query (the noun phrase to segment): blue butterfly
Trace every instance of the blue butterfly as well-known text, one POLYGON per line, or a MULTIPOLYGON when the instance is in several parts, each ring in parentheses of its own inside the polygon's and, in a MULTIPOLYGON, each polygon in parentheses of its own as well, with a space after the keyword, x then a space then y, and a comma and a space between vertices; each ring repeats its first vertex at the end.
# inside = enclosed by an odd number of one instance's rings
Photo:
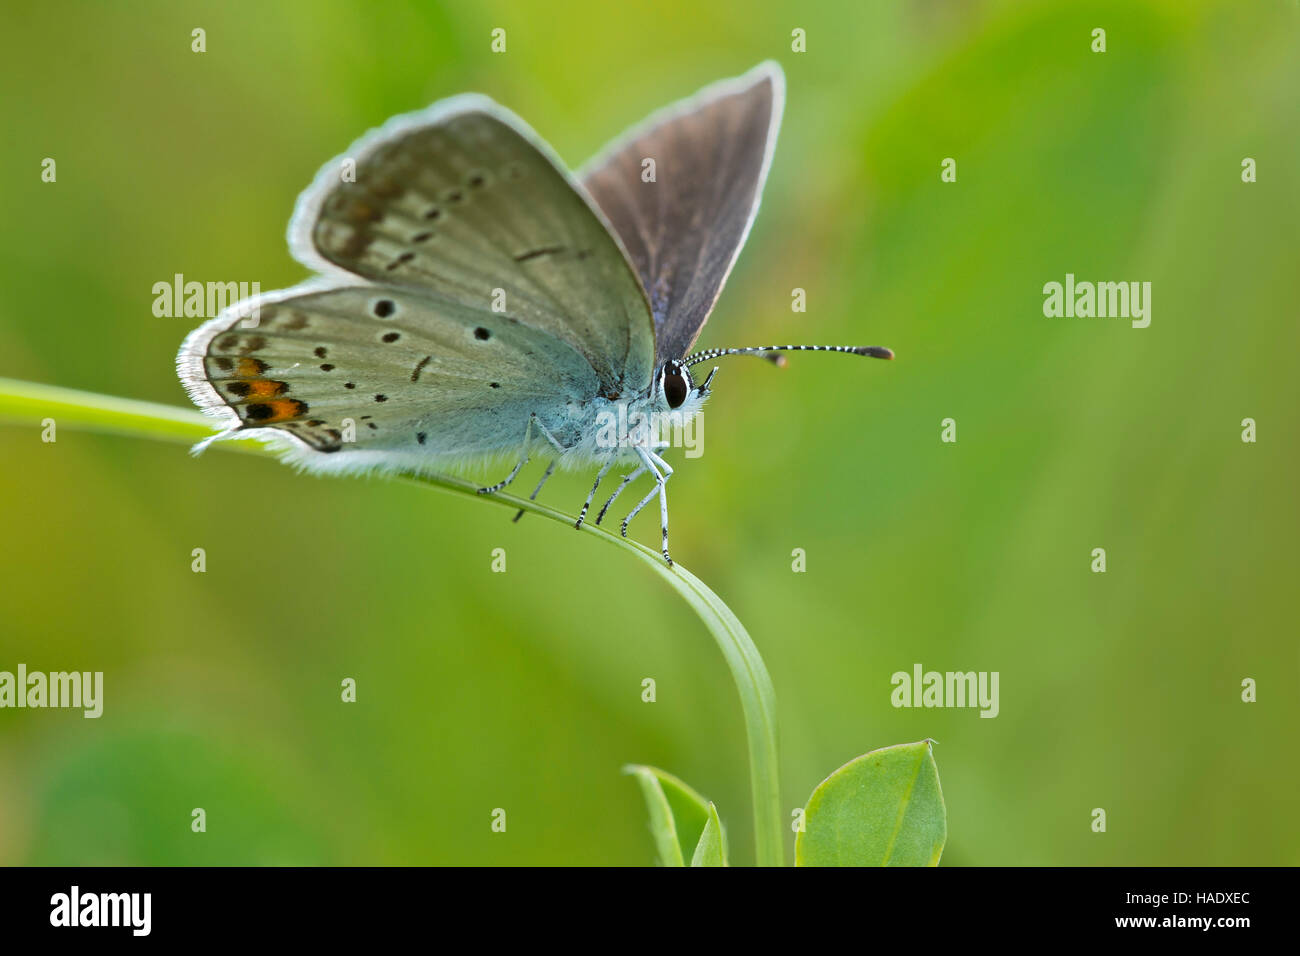
POLYGON ((552 457, 535 496, 557 467, 598 469, 576 524, 581 527, 603 478, 619 462, 632 466, 595 518, 598 523, 630 482, 649 474, 654 485, 622 522, 622 529, 656 497, 660 506, 663 557, 670 564, 666 486, 674 470, 663 457, 672 429, 690 425, 708 397, 717 366, 697 384, 691 367, 728 355, 823 349, 891 359, 888 348, 782 345, 690 352, 753 224, 780 126, 784 78, 776 63, 764 63, 740 78, 724 81, 650 117, 610 145, 575 178, 521 120, 486 97, 466 94, 391 120, 326 165, 298 200, 288 237, 295 257, 321 274, 305 284, 242 301, 188 335, 178 357, 179 376, 195 402, 225 425, 211 440, 248 432, 276 443, 288 461, 317 472, 434 471, 507 457, 516 462, 504 479, 479 491, 491 495, 510 484, 534 454, 552 457))

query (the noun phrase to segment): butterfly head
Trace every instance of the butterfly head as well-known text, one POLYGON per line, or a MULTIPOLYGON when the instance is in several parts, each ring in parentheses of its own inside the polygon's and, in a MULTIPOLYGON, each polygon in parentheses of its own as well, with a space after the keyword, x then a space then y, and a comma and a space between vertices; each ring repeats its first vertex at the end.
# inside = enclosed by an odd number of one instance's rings
POLYGON ((716 366, 701 384, 696 385, 687 365, 681 360, 669 360, 661 366, 655 380, 652 398, 654 404, 669 412, 677 412, 688 417, 699 410, 710 391, 710 384, 717 370, 716 366))

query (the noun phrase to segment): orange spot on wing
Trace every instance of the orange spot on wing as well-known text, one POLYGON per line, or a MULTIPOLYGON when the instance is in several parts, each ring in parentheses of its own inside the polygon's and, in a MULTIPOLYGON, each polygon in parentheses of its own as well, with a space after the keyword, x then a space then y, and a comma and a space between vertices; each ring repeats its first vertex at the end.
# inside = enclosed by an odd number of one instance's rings
POLYGON ((285 421, 296 417, 308 411, 306 403, 291 399, 277 399, 266 403, 270 410, 270 415, 262 419, 262 423, 273 423, 285 421))
POLYGON ((246 397, 255 400, 274 398, 283 394, 288 388, 286 382, 262 379, 249 382, 249 390, 246 397))

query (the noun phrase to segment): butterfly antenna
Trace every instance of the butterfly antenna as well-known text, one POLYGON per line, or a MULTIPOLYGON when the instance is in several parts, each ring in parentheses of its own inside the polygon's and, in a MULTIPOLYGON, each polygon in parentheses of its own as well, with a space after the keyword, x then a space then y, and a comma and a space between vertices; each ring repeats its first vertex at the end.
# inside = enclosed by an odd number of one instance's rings
POLYGON ((877 346, 774 345, 742 348, 710 349, 694 353, 681 360, 683 365, 690 366, 724 356, 742 354, 752 354, 769 360, 779 365, 784 365, 784 357, 778 353, 790 351, 823 351, 847 353, 889 360, 894 358, 894 353, 888 348, 877 346))

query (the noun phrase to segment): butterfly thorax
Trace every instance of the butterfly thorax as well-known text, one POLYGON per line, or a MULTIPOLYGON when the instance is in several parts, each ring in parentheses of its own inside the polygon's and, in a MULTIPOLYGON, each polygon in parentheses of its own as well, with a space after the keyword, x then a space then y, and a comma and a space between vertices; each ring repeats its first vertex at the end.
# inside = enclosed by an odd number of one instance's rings
MULTIPOLYGON (((653 449, 681 443, 680 436, 695 426, 695 419, 708 396, 692 392, 678 408, 670 408, 659 389, 654 387, 645 394, 629 399, 612 400, 598 396, 582 410, 580 423, 569 420, 570 427, 577 423, 577 440, 566 448, 559 458, 560 464, 567 468, 582 468, 598 462, 605 463, 612 457, 619 461, 634 462, 639 459, 637 447, 653 449)), ((548 442, 544 437, 536 449, 543 453, 548 442)))

